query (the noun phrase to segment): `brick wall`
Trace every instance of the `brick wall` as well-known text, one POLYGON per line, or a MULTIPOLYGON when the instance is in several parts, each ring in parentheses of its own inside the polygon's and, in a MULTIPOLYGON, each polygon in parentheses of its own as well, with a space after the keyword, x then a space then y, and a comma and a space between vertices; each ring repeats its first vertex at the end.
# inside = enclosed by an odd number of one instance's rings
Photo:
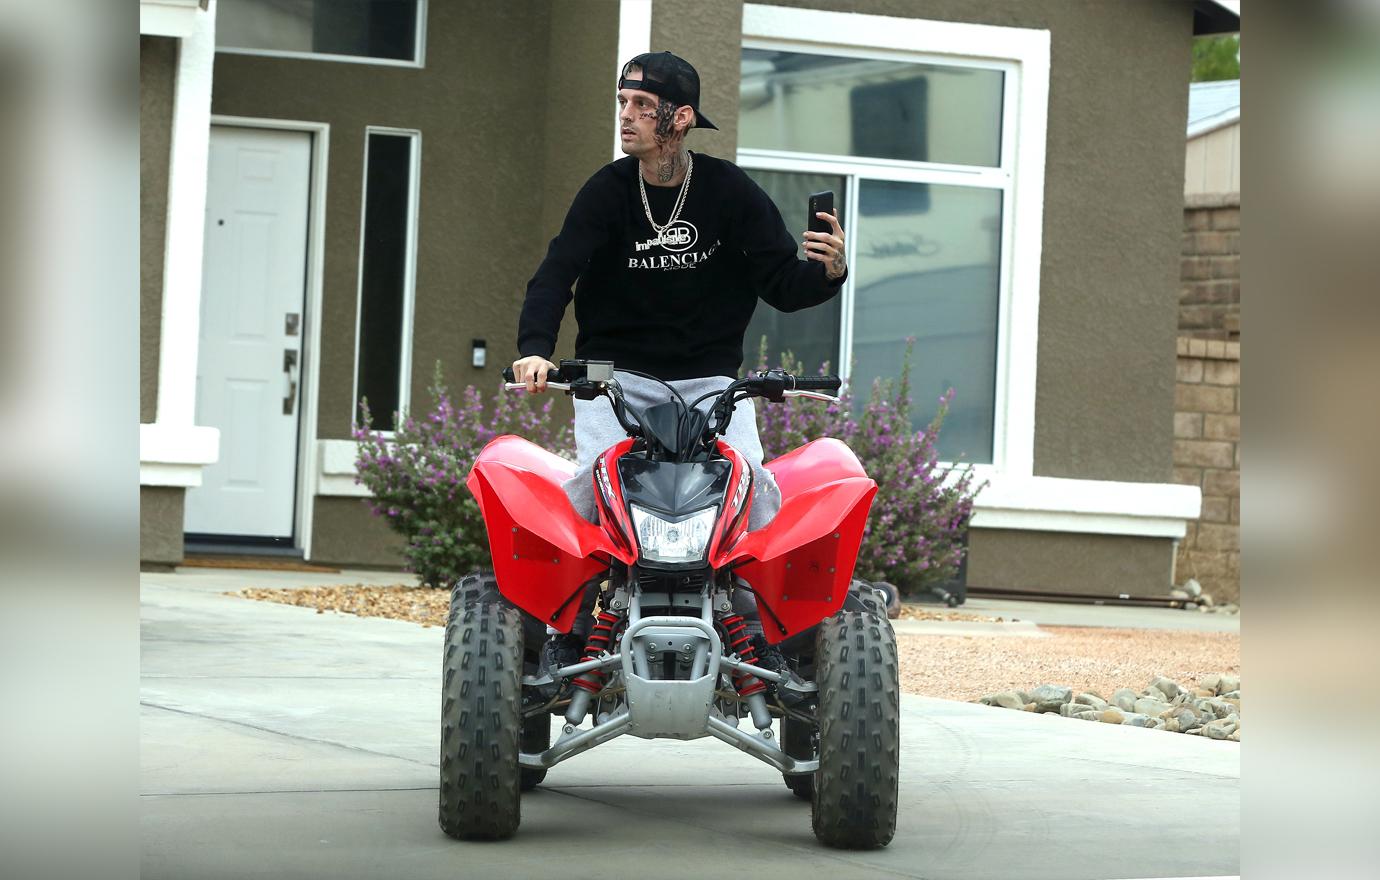
POLYGON ((1197 338, 1238 340, 1240 330, 1240 194, 1190 196, 1185 203, 1179 305, 1179 328, 1181 334, 1197 338))
POLYGON ((1174 482, 1201 487, 1203 498, 1200 520, 1189 523, 1176 560, 1176 582, 1195 578, 1217 602, 1240 600, 1240 343, 1180 336, 1177 342, 1177 375, 1174 432, 1174 482))

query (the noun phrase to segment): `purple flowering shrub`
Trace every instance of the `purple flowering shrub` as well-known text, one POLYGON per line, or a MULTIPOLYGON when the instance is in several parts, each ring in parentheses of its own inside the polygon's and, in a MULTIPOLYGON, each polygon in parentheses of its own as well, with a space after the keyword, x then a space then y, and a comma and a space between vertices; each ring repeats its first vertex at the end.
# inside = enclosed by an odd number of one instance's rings
MULTIPOLYGON (((974 499, 985 484, 975 486, 971 466, 945 466, 940 463, 936 443, 954 393, 952 388, 940 398, 937 413, 926 427, 916 432, 910 424, 910 341, 898 382, 876 380, 859 419, 853 420, 851 391, 846 385, 840 392, 841 403, 825 405, 800 400, 781 404, 759 403, 759 432, 768 460, 820 437, 829 436, 843 441, 852 449, 879 488, 873 502, 855 572, 859 578, 892 582, 905 593, 917 593, 955 576, 964 553, 962 538, 972 516, 974 499)), ((793 373, 802 373, 802 367, 789 352, 781 357, 781 368, 793 373)), ((759 362, 766 363, 765 348, 759 362)), ((818 372, 829 372, 827 363, 818 372)))
POLYGON ((390 528, 408 541, 404 553, 408 570, 416 572, 425 586, 442 587, 470 571, 490 565, 487 533, 476 502, 464 484, 476 457, 486 444, 503 434, 516 434, 557 453, 574 449, 570 422, 557 423, 551 416, 553 396, 536 406, 525 395, 502 392, 501 388, 489 399, 470 385, 455 400, 443 383, 439 363, 429 391, 434 406, 420 418, 408 413, 391 439, 372 429, 367 401, 362 401, 363 425, 352 432, 357 443, 356 482, 365 485, 374 496, 367 501, 373 514, 385 517, 390 528))

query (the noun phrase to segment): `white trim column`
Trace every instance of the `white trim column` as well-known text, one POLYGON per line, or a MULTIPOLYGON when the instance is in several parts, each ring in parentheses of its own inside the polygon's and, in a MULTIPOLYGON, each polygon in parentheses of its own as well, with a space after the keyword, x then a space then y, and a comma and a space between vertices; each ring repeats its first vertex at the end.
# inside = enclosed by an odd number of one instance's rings
POLYGON ((171 6, 181 15, 179 29, 188 30, 179 40, 172 122, 164 262, 156 422, 140 426, 140 485, 200 486, 202 466, 218 460, 219 430, 195 425, 196 385, 204 226, 215 37, 216 0, 209 0, 205 9, 178 4, 141 4, 141 20, 146 6, 171 6))
MULTIPOLYGON (((618 54, 616 62, 620 67, 630 59, 636 56, 650 51, 652 18, 652 0, 620 0, 619 15, 618 54)), ((618 124, 616 120, 613 132, 613 160, 623 158, 618 124)))

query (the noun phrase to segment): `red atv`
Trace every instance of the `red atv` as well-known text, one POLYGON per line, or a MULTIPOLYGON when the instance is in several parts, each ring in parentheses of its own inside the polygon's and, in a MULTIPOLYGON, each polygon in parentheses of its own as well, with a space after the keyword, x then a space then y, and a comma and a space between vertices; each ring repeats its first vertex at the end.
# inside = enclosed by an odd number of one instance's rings
POLYGON ((564 361, 547 386, 587 400, 605 397, 630 437, 601 454, 592 473, 600 525, 578 514, 562 488, 575 465, 516 436, 498 437, 481 452, 467 481, 486 522, 495 571, 462 578, 454 588, 445 638, 438 822, 448 835, 462 839, 506 838, 520 822, 520 793, 539 784, 551 766, 622 735, 685 740, 713 736, 779 770, 793 794, 812 801, 813 831, 825 845, 846 848, 884 847, 895 833, 899 761, 899 689, 895 640, 880 593, 851 577, 875 487, 847 445, 821 438, 766 464, 783 494, 780 511, 765 528, 747 531, 753 472, 744 457, 721 439, 738 400, 837 399, 838 377, 796 377, 777 370, 735 381, 726 390, 688 404, 677 396, 639 412, 626 404, 609 362, 564 361), (548 628, 568 633, 578 615, 598 610, 578 661, 545 670, 540 657, 548 628), (556 742, 551 742, 552 714, 564 717, 556 742))

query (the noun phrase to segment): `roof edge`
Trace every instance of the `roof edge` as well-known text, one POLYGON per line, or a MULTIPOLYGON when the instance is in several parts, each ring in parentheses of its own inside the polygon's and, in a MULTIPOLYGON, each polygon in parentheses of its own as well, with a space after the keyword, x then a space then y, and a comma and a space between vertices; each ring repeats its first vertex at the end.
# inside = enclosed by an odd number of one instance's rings
POLYGON ((1240 0, 1193 0, 1193 36, 1201 36, 1234 33, 1240 32, 1240 0))
POLYGON ((1238 122, 1241 118, 1241 109, 1239 105, 1203 119, 1188 127, 1186 137, 1192 139, 1238 122))

